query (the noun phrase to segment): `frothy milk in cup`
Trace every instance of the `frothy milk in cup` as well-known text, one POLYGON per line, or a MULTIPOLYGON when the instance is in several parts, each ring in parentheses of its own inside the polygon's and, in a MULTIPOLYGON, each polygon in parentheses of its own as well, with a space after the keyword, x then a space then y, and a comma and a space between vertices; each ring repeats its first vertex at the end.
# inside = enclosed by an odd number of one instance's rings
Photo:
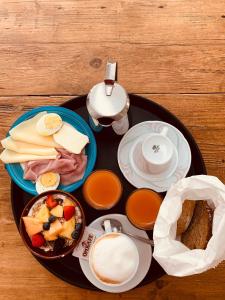
POLYGON ((108 233, 97 239, 93 246, 92 246, 89 258, 89 262, 93 275, 100 281, 105 284, 117 286, 125 283, 131 280, 134 276, 137 270, 139 263, 139 254, 135 244, 131 239, 124 234, 114 232, 108 233))

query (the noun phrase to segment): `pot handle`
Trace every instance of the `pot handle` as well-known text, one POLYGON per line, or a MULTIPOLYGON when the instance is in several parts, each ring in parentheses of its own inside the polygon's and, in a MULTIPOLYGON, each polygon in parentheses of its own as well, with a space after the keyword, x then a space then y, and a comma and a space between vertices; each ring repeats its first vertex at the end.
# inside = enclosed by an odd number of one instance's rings
POLYGON ((116 70, 117 64, 116 62, 108 61, 106 65, 106 69, 105 78, 104 83, 105 81, 105 92, 107 96, 111 96, 114 84, 116 77, 116 70))

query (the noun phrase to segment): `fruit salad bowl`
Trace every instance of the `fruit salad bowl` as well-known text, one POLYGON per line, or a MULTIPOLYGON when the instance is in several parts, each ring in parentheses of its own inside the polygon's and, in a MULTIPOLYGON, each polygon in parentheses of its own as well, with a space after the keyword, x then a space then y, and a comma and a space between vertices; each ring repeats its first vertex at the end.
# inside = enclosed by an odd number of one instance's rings
POLYGON ((19 228, 21 236, 25 244, 31 252, 33 254, 41 258, 48 259, 58 259, 70 254, 79 242, 83 234, 85 226, 85 218, 83 210, 78 200, 70 194, 60 190, 54 190, 45 192, 34 197, 27 203, 22 213, 20 220, 20 226, 19 228))

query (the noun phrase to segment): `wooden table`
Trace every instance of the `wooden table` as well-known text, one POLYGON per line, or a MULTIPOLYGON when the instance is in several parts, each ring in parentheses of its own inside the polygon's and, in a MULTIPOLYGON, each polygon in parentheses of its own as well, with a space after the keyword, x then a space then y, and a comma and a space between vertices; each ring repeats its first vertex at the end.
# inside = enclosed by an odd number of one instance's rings
MULTIPOLYGON (((131 93, 140 94, 161 104, 178 116, 190 130, 199 145, 206 163, 208 174, 215 175, 225 182, 225 41, 225 3, 221 0, 110 0, 63 0, 7 0, 0 3, 0 139, 4 137, 11 123, 25 111, 40 105, 56 105, 76 95, 86 94, 92 86, 103 79, 106 60, 110 57, 116 60, 119 65, 118 81, 131 93)), ((10 180, 2 164, 0 164, 0 268, 0 299, 113 299, 225 299, 225 264, 221 263, 217 268, 203 274, 184 278, 166 276, 144 287, 119 295, 115 295, 89 291, 74 287, 53 276, 36 261, 24 246, 15 225, 10 204, 10 180)))

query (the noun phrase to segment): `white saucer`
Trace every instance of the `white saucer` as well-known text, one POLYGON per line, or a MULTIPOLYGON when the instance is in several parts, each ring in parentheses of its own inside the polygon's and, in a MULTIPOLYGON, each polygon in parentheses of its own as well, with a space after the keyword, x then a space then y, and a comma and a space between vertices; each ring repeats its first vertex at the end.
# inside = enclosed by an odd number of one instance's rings
POLYGON ((123 137, 119 145, 117 154, 118 162, 121 171, 125 177, 131 184, 137 188, 149 188, 158 192, 163 192, 168 190, 172 184, 176 183, 180 179, 185 177, 189 170, 191 163, 191 151, 189 145, 187 141, 181 132, 176 128, 168 123, 159 121, 146 121, 133 126, 123 137), (167 136, 174 144, 178 154, 178 161, 177 166, 173 173, 168 176, 164 176, 160 178, 150 178, 148 173, 148 176, 140 176, 140 172, 134 169, 130 160, 131 155, 130 155, 133 145, 137 142, 139 138, 146 134, 153 133, 160 133, 163 127, 167 126, 169 128, 167 136))
POLYGON ((132 167, 137 174, 143 178, 148 180, 149 181, 161 181, 168 178, 169 177, 174 173, 177 168, 178 162, 178 155, 176 147, 174 145, 174 154, 171 162, 169 168, 165 170, 165 171, 158 174, 153 174, 149 173, 146 162, 145 161, 142 154, 142 150, 141 147, 142 143, 146 136, 150 135, 148 134, 144 134, 136 140, 137 141, 133 144, 129 154, 129 157, 130 163, 132 167))
MULTIPOLYGON (((105 285, 99 282, 92 274, 89 265, 88 260, 79 259, 80 265, 83 272, 89 281, 98 288, 104 291, 114 293, 120 293, 125 292, 134 288, 144 279, 146 275, 149 270, 152 258, 152 250, 150 245, 137 240, 132 238, 136 245, 139 253, 140 262, 139 263, 139 267, 137 272, 133 279, 127 283, 118 287, 113 287, 105 285)), ((147 234, 144 230, 140 230, 135 227, 130 223, 125 215, 119 214, 109 214, 101 217, 93 221, 93 222, 88 226, 104 232, 101 227, 101 221, 108 218, 112 218, 116 219, 122 223, 124 231, 126 232, 135 234, 145 238, 149 238, 147 234)))

